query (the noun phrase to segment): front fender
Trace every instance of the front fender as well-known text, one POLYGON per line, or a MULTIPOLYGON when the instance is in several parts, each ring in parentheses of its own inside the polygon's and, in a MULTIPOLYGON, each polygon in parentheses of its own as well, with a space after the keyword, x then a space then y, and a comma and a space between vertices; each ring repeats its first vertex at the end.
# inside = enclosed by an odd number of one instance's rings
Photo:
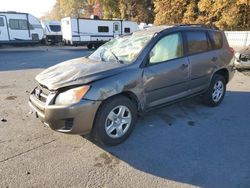
POLYGON ((97 101, 102 101, 107 99, 118 94, 129 92, 133 93, 136 97, 139 104, 141 108, 143 108, 145 103, 145 98, 144 93, 143 82, 142 77, 143 69, 138 68, 134 69, 130 68, 132 69, 127 69, 123 72, 113 76, 96 81, 90 84, 91 88, 89 92, 84 96, 85 99, 97 101))

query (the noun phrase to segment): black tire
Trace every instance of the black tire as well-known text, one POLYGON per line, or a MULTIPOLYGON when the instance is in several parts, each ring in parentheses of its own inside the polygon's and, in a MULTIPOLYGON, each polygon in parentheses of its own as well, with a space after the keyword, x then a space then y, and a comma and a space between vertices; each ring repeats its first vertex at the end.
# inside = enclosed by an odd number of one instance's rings
POLYGON ((93 48, 93 44, 88 44, 87 47, 88 49, 92 49, 93 48))
POLYGON ((208 105, 206 106, 214 107, 218 106, 223 100, 225 95, 226 89, 226 82, 225 78, 221 75, 219 74, 215 74, 212 79, 210 85, 208 89, 204 95, 203 94, 202 99, 204 103, 204 104, 208 105), (217 83, 221 83, 223 84, 223 88, 221 89, 223 92, 218 99, 218 101, 213 98, 213 93, 216 91, 214 90, 215 84, 219 84, 217 83))
POLYGON ((126 140, 133 130, 134 129, 137 117, 137 113, 136 106, 131 100, 126 97, 122 96, 117 96, 109 99, 103 102, 103 103, 100 107, 96 115, 94 126, 92 132, 92 137, 96 140, 102 144, 106 145, 110 145, 112 146, 117 145, 126 140), (123 136, 122 136, 118 138, 114 138, 110 137, 106 131, 105 127, 108 120, 108 116, 112 110, 121 105, 127 107, 131 113, 131 122, 123 136))
POLYGON ((97 49, 102 45, 98 43, 96 44, 94 44, 94 48, 97 49))

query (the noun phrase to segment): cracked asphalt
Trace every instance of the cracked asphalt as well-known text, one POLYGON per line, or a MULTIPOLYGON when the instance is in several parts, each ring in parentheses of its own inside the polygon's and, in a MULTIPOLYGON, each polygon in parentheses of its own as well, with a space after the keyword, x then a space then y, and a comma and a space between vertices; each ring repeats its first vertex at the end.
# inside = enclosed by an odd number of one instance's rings
POLYGON ((211 187, 215 188, 250 187, 250 74, 246 73, 236 72, 235 76, 228 86, 228 91, 222 104, 216 108, 210 108, 201 104, 200 99, 195 98, 153 111, 140 118, 134 131, 127 141, 116 147, 109 147, 101 146, 87 138, 57 133, 44 126, 30 111, 28 104, 28 97, 31 90, 36 85, 34 77, 45 68, 65 60, 86 55, 92 53, 85 48, 75 47, 24 47, 20 48, 0 48, 0 159, 0 187, 211 187))

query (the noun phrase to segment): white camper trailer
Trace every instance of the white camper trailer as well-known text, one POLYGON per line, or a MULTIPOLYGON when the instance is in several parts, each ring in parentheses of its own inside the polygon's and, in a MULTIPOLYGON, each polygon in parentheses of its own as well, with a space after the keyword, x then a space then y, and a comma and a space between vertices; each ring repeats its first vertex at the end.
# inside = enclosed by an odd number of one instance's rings
POLYGON ((73 18, 68 17, 61 19, 63 40, 65 44, 76 45, 81 44, 86 45, 90 49, 94 46, 95 48, 115 37, 122 35, 126 35, 138 30, 139 29, 137 23, 135 22, 123 20, 100 19, 96 19, 78 18, 75 19, 73 18))
POLYGON ((27 13, 7 12, 0 12, 0 44, 19 44, 34 43, 38 43, 42 40, 43 34, 43 30, 41 25, 38 19, 35 17, 27 13))
POLYGON ((46 43, 53 44, 57 43, 62 42, 62 37, 61 26, 61 22, 59 21, 44 21, 46 22, 41 22, 42 28, 43 26, 44 34, 44 39, 46 43))

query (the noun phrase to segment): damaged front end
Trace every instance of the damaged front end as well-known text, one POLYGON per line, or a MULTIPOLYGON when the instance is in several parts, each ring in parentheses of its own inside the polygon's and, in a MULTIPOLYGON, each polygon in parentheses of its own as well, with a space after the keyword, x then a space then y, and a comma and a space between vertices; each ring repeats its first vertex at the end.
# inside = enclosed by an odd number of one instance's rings
POLYGON ((235 59, 234 66, 238 69, 250 69, 250 47, 248 47, 244 49, 239 52, 238 51, 235 55, 235 59))
MULTIPOLYGON (((73 104, 58 102, 56 102, 57 98, 62 98, 61 100, 62 102, 64 97, 59 97, 60 93, 53 91, 48 90, 46 87, 40 85, 34 89, 31 93, 29 99, 29 104, 32 109, 36 115, 44 124, 48 126, 55 131, 72 134, 78 134, 82 135, 87 133, 91 130, 94 120, 95 114, 98 108, 101 103, 100 101, 93 101, 85 99, 81 99, 79 102, 72 101, 76 99, 71 98, 70 101, 73 104)), ((74 89, 68 90, 69 91, 74 90, 72 91, 77 92, 76 95, 79 95, 79 87, 74 89)))

